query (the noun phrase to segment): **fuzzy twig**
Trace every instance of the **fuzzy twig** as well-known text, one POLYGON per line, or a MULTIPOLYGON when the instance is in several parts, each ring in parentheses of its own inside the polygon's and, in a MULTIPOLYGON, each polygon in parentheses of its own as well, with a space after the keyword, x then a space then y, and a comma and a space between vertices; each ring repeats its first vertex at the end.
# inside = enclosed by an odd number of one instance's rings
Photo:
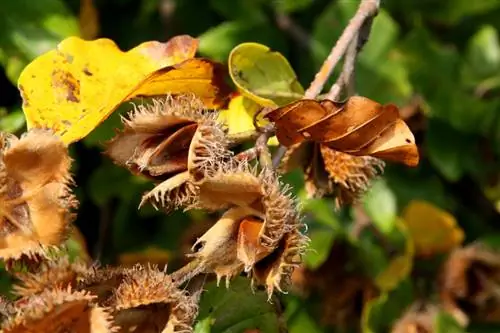
POLYGON ((350 43, 364 26, 369 28, 369 25, 364 25, 366 21, 377 14, 380 4, 380 0, 362 0, 356 13, 347 26, 333 48, 309 87, 305 93, 305 98, 312 99, 316 98, 320 93, 335 67, 347 50, 350 43))

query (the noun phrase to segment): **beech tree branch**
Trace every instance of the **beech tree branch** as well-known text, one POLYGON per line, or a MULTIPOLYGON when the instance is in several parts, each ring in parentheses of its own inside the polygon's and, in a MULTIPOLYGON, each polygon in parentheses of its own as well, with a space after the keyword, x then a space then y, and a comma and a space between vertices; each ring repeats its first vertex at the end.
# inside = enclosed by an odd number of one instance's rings
POLYGON ((369 30, 370 25, 364 25, 366 21, 370 19, 377 14, 380 4, 380 0, 362 0, 356 13, 349 23, 332 49, 329 55, 316 75, 313 81, 305 93, 305 98, 310 99, 316 98, 321 92, 325 84, 335 67, 347 50, 350 43, 359 33, 362 28, 369 30))

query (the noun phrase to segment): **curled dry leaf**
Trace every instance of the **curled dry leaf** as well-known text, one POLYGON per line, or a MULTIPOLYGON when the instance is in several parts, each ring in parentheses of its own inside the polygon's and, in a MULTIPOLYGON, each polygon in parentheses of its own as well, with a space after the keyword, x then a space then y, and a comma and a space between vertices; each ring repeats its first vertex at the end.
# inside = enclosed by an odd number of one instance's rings
POLYGON ((200 260, 202 268, 207 272, 214 272, 219 280, 225 276, 227 285, 231 278, 243 271, 251 273, 253 283, 265 285, 270 297, 275 288, 279 290, 288 283, 294 268, 300 264, 302 255, 307 242, 306 238, 300 231, 301 226, 295 202, 281 185, 274 173, 265 170, 258 174, 243 164, 229 169, 222 170, 210 177, 205 178, 200 184, 199 199, 198 206, 219 209, 231 207, 193 246, 194 253, 190 255, 200 260))
POLYGON ((108 39, 99 39, 92 41, 86 41, 76 37, 70 37, 61 42, 55 49, 38 57, 25 68, 19 78, 19 86, 23 99, 23 109, 26 116, 28 128, 51 128, 67 145, 84 137, 103 121, 122 103, 135 97, 164 95, 168 93, 176 94, 192 92, 198 95, 208 107, 215 107, 225 99, 227 88, 223 80, 223 70, 220 65, 205 59, 193 58, 199 42, 185 34, 173 38, 165 43, 153 41, 144 43, 126 52, 120 51, 114 42, 108 39))
POLYGON ((183 206, 192 203, 196 196, 196 182, 210 173, 211 168, 227 155, 225 148, 227 144, 226 129, 216 121, 217 115, 206 110, 200 100, 191 95, 176 96, 170 96, 164 99, 158 99, 151 105, 137 107, 124 122, 124 130, 108 143, 107 154, 116 164, 126 167, 134 173, 141 174, 161 183, 152 191, 144 196, 143 202, 152 201, 155 206, 161 206, 167 210, 183 206))
POLYGON ((197 314, 197 307, 194 301, 182 291, 176 288, 171 278, 164 272, 159 270, 155 267, 137 265, 133 268, 124 271, 124 277, 122 282, 115 291, 110 304, 114 311, 114 320, 120 327, 120 332, 144 332, 159 333, 192 332, 191 326, 197 314))
POLYGON ((85 333, 101 333, 116 332, 107 309, 98 306, 94 304, 95 297, 86 292, 73 291, 70 287, 64 288, 47 289, 41 293, 32 296, 28 298, 24 298, 13 304, 16 311, 15 315, 9 317, 2 325, 2 332, 7 333, 62 333, 66 332, 85 333))
POLYGON ((71 161, 66 147, 61 140, 50 132, 33 128, 19 139, 12 135, 1 133, 0 142, 1 155, 0 160, 0 258, 7 259, 18 259, 24 256, 42 255, 47 248, 60 245, 65 239, 70 231, 69 224, 73 217, 71 210, 76 207, 77 203, 68 186, 71 182, 69 171, 71 161))
POLYGON ((500 297, 498 293, 498 289, 500 284, 500 253, 494 251, 479 243, 475 243, 466 247, 455 249, 450 255, 444 264, 441 271, 439 285, 441 301, 444 307, 460 324, 464 326, 468 324, 470 317, 476 321, 489 322, 496 322, 500 321, 500 297))
POLYGON ((311 198, 324 196, 332 193, 336 195, 336 202, 337 206, 351 204, 358 200, 368 189, 372 180, 382 173, 385 164, 379 159, 368 156, 355 156, 337 151, 325 145, 318 143, 305 141, 290 146, 285 155, 281 166, 282 172, 287 172, 297 168, 303 170, 305 177, 305 187, 307 195, 311 198))
POLYGON ((300 100, 269 112, 264 116, 276 124, 276 134, 280 143, 288 147, 304 141, 313 141, 338 151, 358 156, 371 156, 391 161, 400 162, 413 167, 418 164, 419 157, 414 137, 405 122, 400 119, 398 108, 393 104, 382 105, 367 98, 358 96, 353 96, 343 103, 335 102, 328 100, 317 101, 313 100, 300 100))

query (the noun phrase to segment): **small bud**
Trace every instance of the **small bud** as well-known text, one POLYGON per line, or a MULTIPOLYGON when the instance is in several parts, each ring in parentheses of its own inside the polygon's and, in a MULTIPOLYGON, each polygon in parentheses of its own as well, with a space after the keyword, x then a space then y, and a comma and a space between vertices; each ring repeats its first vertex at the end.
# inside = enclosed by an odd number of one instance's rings
POLYGON ((70 210, 76 207, 77 203, 68 186, 71 182, 69 171, 71 160, 68 154, 67 148, 61 140, 48 131, 33 128, 19 139, 12 135, 2 134, 0 141, 0 218, 0 258, 7 259, 18 259, 24 256, 31 257, 44 254, 47 248, 60 245, 68 235, 70 223, 74 216, 70 210))

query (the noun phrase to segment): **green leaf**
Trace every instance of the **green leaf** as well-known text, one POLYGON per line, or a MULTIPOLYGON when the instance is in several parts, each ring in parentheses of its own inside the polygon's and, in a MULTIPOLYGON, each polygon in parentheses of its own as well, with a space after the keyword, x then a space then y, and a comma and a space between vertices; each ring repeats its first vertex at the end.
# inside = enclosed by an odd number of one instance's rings
POLYGON ((300 11, 305 9, 310 6, 313 2, 313 0, 274 0, 273 3, 276 11, 280 12, 289 13, 300 11))
POLYGON ((459 0, 445 0, 437 3, 432 3, 429 9, 426 13, 429 17, 451 25, 457 24, 462 19, 466 17, 471 17, 471 16, 484 14, 492 11, 500 7, 500 1, 496 0, 483 0, 479 1, 459 0))
POLYGON ((429 160, 441 173, 445 178, 451 181, 457 181, 465 174, 467 170, 476 168, 481 169, 481 165, 474 165, 478 159, 476 154, 478 146, 475 143, 474 138, 456 130, 439 121, 431 120, 429 122, 426 140, 426 144, 429 160))
POLYGON ((217 61, 226 62, 231 51, 234 46, 249 40, 267 45, 275 50, 286 51, 287 46, 282 34, 273 26, 265 22, 259 23, 252 23, 247 20, 242 21, 226 21, 208 30, 199 36, 200 43, 199 46, 199 53, 217 61))
POLYGON ((66 7, 63 1, 59 0, 29 1, 31 0, 18 0, 14 1, 0 1, 0 52, 3 56, 0 60, 7 69, 8 76, 12 82, 16 82, 21 70, 26 64, 39 55, 48 51, 56 47, 59 42, 66 37, 79 34, 78 24, 76 19, 66 7))
POLYGON ((303 211, 312 214, 316 222, 329 227, 334 231, 338 232, 342 232, 342 226, 337 215, 335 213, 335 208, 332 202, 324 199, 308 199, 303 202, 303 211))
POLYGON ((498 75, 498 71, 500 70, 500 49, 499 38, 497 30, 489 24, 481 28, 470 40, 467 47, 466 60, 470 70, 476 77, 488 77, 494 74, 498 75))
POLYGON ((304 93, 303 88, 297 80, 296 74, 285 57, 281 54, 264 45, 256 43, 242 43, 233 49, 229 57, 229 69, 231 77, 242 93, 244 95, 262 105, 271 106, 282 106, 301 98, 304 93))
POLYGON ((267 21, 264 11, 263 5, 265 4, 265 0, 241 0, 237 1, 227 0, 210 0, 211 7, 217 12, 223 16, 228 20, 238 20, 242 22, 251 23, 261 23, 267 21))
POLYGON ((0 131, 6 132, 13 133, 20 131, 24 127, 26 123, 24 115, 21 109, 17 109, 9 113, 6 113, 6 110, 0 108, 0 131))
POLYGON ((466 333, 466 330, 460 326, 456 320, 449 314, 441 310, 434 319, 434 329, 436 333, 466 333))
POLYGON ((387 185, 387 183, 381 179, 374 182, 370 190, 366 194, 364 198, 364 205, 366 212, 373 222, 376 227, 384 234, 389 234, 394 230, 397 216, 397 204, 395 195, 387 185))
POLYGON ((318 228, 308 233, 308 236, 311 240, 309 244, 308 250, 304 258, 304 263, 306 267, 313 270, 319 267, 326 261, 328 257, 336 235, 331 230, 318 228))
POLYGON ((249 283, 249 279, 238 277, 232 281, 229 290, 222 286, 217 287, 215 282, 210 283, 205 287, 206 291, 202 295, 200 305, 200 312, 197 320, 211 323, 210 333, 238 333, 246 331, 244 330, 256 329, 263 333, 273 333, 278 332, 280 328, 276 311, 275 305, 267 301, 267 294, 262 291, 257 291, 253 293, 249 283))

